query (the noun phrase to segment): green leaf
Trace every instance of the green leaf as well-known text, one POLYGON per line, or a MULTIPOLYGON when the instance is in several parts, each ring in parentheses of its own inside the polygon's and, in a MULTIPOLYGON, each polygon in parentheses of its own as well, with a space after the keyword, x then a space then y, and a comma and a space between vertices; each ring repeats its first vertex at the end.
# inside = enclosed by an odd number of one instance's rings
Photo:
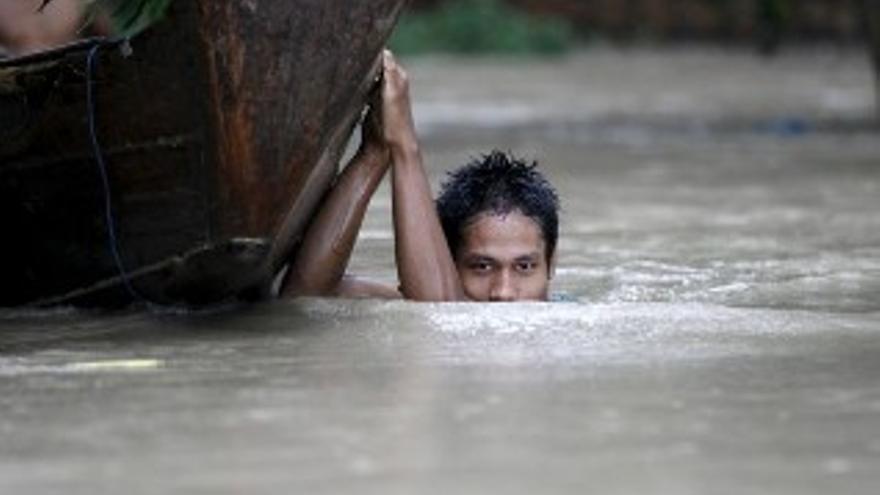
MULTIPOLYGON (((99 13, 106 13, 110 18, 115 33, 122 36, 132 36, 142 31, 163 17, 172 0, 82 0, 87 6, 87 16, 92 19, 99 13)), ((37 11, 42 11, 53 0, 43 0, 37 11)))

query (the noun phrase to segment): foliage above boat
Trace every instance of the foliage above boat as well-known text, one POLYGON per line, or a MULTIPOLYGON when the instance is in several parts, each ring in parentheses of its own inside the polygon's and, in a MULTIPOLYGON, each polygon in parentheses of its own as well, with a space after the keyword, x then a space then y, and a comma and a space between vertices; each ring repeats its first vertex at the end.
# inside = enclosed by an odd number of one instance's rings
MULTIPOLYGON (((163 17, 171 0, 81 0, 85 5, 87 18, 90 22, 100 15, 107 14, 115 34, 128 37, 139 33, 163 17)), ((43 10, 52 0, 42 0, 39 10, 43 10)))

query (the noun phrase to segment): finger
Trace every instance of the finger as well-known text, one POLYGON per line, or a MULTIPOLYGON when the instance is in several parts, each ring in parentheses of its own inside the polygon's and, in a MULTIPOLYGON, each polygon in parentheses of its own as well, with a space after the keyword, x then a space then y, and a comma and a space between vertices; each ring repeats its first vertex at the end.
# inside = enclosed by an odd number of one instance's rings
POLYGON ((396 73, 401 71, 402 69, 399 63, 394 55, 391 51, 386 49, 383 53, 383 59, 386 72, 396 73))
POLYGON ((380 85, 384 74, 384 53, 379 53, 376 58, 371 69, 372 73, 374 74, 373 85, 374 88, 380 85))

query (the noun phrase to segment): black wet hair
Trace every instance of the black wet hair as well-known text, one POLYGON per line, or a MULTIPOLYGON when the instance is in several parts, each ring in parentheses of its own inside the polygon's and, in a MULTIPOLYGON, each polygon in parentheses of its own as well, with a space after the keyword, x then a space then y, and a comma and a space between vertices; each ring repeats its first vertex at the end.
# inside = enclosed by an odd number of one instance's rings
POLYGON ((555 251, 558 235, 558 218, 559 202, 557 194, 552 186, 536 168, 537 162, 530 163, 498 150, 494 150, 447 174, 447 179, 442 185, 436 204, 439 217, 452 255, 456 257, 461 243, 463 230, 482 213, 502 215, 517 211, 535 221, 541 230, 546 246, 546 258, 549 263, 555 251))

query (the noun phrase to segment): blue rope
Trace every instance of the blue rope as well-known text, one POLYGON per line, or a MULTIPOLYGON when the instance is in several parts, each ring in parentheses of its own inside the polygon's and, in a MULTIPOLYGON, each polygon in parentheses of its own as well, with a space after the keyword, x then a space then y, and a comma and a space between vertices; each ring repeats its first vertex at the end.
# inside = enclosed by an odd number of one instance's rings
MULTIPOLYGON (((125 267, 120 253, 119 242, 115 226, 115 220, 112 203, 110 182, 107 168, 97 134, 96 125, 96 116, 94 96, 94 77, 96 70, 97 57, 99 50, 106 44, 98 41, 89 51, 87 61, 87 106, 89 131, 92 148, 102 184, 104 196, 104 208, 109 248, 112 255, 124 287, 133 299, 150 305, 151 303, 136 290, 125 267)), ((116 43, 106 43, 114 45, 116 43)))

